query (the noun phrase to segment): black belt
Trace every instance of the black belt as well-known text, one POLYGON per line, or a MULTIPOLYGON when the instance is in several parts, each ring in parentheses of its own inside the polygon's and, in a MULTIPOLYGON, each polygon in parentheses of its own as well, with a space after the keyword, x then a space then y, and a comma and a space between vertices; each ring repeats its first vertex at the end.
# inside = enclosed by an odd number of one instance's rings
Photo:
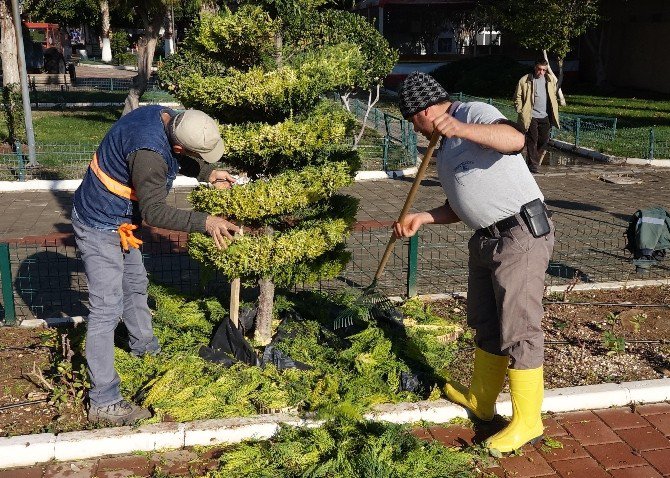
MULTIPOLYGON (((508 230, 519 225, 525 225, 526 223, 521 214, 517 214, 501 220, 489 226, 477 230, 477 232, 490 237, 495 237, 508 230)), ((547 211, 547 216, 550 218, 552 215, 551 211, 547 211)))
POLYGON ((509 217, 501 220, 489 226, 482 228, 477 231, 484 235, 491 237, 499 236, 499 234, 512 228, 525 223, 519 214, 514 215, 509 217))

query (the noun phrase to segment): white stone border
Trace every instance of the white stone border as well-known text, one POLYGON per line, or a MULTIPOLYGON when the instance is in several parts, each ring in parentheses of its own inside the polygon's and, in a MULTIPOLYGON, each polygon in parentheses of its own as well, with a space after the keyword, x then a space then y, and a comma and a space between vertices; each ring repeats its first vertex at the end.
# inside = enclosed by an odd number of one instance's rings
POLYGON ((575 145, 571 143, 559 140, 551 139, 549 144, 557 149, 579 155, 580 156, 590 158, 601 162, 622 164, 641 165, 647 165, 659 167, 670 167, 670 159, 654 159, 632 158, 620 157, 599 152, 590 148, 575 145))
MULTIPOLYGON (((156 451, 197 445, 208 446, 227 443, 236 443, 250 439, 268 439, 276 433, 281 423, 299 426, 320 426, 324 421, 303 418, 289 414, 276 414, 230 419, 200 420, 186 423, 162 423, 131 427, 120 427, 55 434, 39 434, 0 438, 0 469, 32 465, 53 460, 64 461, 85 459, 108 455, 156 451)), ((593 385, 546 390, 542 412, 566 412, 589 409, 600 409, 631 404, 655 403, 670 400, 670 379, 665 379, 593 385)), ((463 408, 444 399, 412 403, 388 404, 378 406, 364 417, 371 420, 405 424, 422 421, 445 423, 455 418, 467 418, 463 408)), ((498 414, 511 416, 512 407, 509 394, 501 394, 496 405, 498 414)))
MULTIPOLYGON (((31 103, 31 107, 42 109, 55 108, 77 108, 100 107, 117 107, 124 106, 125 103, 121 102, 36 102, 31 103)), ((156 102, 144 101, 139 103, 140 106, 157 105, 174 108, 183 107, 182 103, 176 102, 164 102, 160 101, 156 102)))
MULTIPOLYGON (((72 179, 70 180, 38 180, 16 181, 0 181, 0 192, 58 191, 75 191, 81 182, 81 179, 72 179)), ((365 181, 385 179, 392 179, 415 174, 418 168, 414 167, 401 170, 387 171, 357 171, 355 181, 365 181)), ((197 179, 184 176, 177 176, 173 184, 174 188, 194 187, 199 184, 197 179)))

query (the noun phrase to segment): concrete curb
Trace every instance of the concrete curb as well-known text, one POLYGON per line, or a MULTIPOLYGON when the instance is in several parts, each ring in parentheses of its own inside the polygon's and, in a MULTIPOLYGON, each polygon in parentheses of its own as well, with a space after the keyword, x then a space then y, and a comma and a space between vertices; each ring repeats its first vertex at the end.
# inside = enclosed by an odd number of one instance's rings
POLYGON ((670 167, 670 160, 666 159, 654 159, 632 158, 621 157, 602 153, 592 149, 572 144, 564 141, 551 139, 548 143, 557 149, 576 154, 580 156, 589 158, 606 163, 629 164, 634 165, 646 165, 660 167, 670 167))
MULTIPOLYGON (((32 465, 53 460, 63 461, 84 459, 107 455, 175 449, 197 445, 208 446, 226 443, 236 443, 250 439, 267 439, 273 436, 282 424, 298 426, 320 426, 324 421, 303 418, 289 414, 277 414, 238 418, 211 420, 200 420, 187 423, 164 423, 144 425, 137 428, 120 427, 65 433, 28 435, 0 438, 0 469, 32 465)), ((589 409, 600 409, 631 404, 655 403, 670 400, 670 379, 665 378, 655 380, 594 385, 546 390, 542 412, 565 412, 589 409)), ((365 419, 403 424, 425 421, 436 423, 445 423, 456 418, 468 418, 463 408, 445 400, 441 400, 381 405, 365 415, 365 419)), ((506 416, 511 416, 512 405, 508 394, 501 394, 497 403, 497 413, 506 416)))
MULTIPOLYGON (((129 71, 138 71, 138 67, 136 66, 116 65, 104 64, 80 63, 80 66, 93 68, 104 69, 126 70, 129 71)), ((152 66, 150 71, 154 72, 159 69, 156 67, 152 66)))
MULTIPOLYGON (((0 192, 17 192, 40 191, 75 191, 81 182, 81 179, 73 179, 71 180, 38 180, 16 181, 0 181, 0 192)), ((360 171, 356 173, 355 181, 364 181, 386 179, 391 179, 411 175, 416 173, 417 167, 407 169, 390 171, 360 171)), ((191 187, 196 187, 199 183, 197 179, 184 176, 177 176, 173 184, 174 188, 191 187)))
MULTIPOLYGON (((124 106, 124 102, 77 102, 73 103, 69 102, 68 103, 48 102, 40 102, 38 103, 31 103, 31 107, 40 109, 57 108, 76 108, 99 107, 117 107, 124 106)), ((145 101, 139 103, 140 106, 157 105, 176 108, 184 106, 177 102, 157 102, 145 101)))

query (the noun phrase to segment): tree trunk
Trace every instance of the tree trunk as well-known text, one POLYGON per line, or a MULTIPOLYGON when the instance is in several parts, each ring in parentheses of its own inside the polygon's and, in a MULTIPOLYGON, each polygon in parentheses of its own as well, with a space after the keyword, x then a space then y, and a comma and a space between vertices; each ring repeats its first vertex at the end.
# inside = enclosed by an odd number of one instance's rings
POLYGON ((13 22, 11 0, 0 0, 0 58, 2 65, 3 82, 2 87, 2 109, 5 125, 8 131, 8 141, 13 147, 16 140, 25 140, 25 132, 24 115, 20 85, 20 77, 18 59, 18 50, 16 40, 16 33, 13 22))
MULTIPOLYGON (((558 101, 560 106, 566 106, 566 103, 561 87, 563 79, 563 65, 564 61, 563 57, 558 59, 559 67, 559 72, 557 84, 557 91, 558 101)), ((548 66, 548 70, 553 76, 557 76, 553 72, 548 57, 547 50, 543 50, 543 54, 544 58, 547 62, 548 66)))
POLYGON ((275 285, 270 279, 265 278, 258 281, 260 289, 259 301, 256 322, 254 339, 261 345, 266 345, 271 341, 272 335, 272 328, 273 308, 275 285))
POLYGON ((563 94, 562 89, 562 84, 564 76, 564 58, 558 58, 559 69, 559 73, 557 85, 558 90, 557 91, 559 103, 560 106, 566 106, 566 101, 563 94))
POLYGON ((380 89, 381 85, 377 83, 376 90, 376 95, 374 100, 372 94, 372 90, 369 90, 369 98, 367 107, 362 123, 361 129, 359 133, 355 138, 353 147, 356 149, 365 132, 365 130, 370 111, 379 100, 380 96, 380 89))
POLYGON ((125 106, 123 112, 124 115, 139 107, 139 100, 145 91, 152 72, 151 67, 152 64, 159 32, 166 14, 166 7, 162 3, 158 11, 152 12, 153 17, 149 18, 149 12, 142 12, 145 26, 145 33, 140 39, 137 46, 138 68, 138 74, 133 78, 133 82, 125 101, 125 106))
POLYGON ((174 43, 174 34, 172 9, 167 11, 166 18, 166 22, 164 36, 164 55, 166 58, 171 55, 175 52, 174 43))
POLYGON ((112 60, 111 44, 110 39, 110 19, 109 4, 108 0, 100 0, 100 5, 102 21, 101 37, 102 39, 102 62, 111 62, 112 60))
POLYGON ((11 0, 0 0, 0 58, 2 62, 3 86, 14 84, 20 84, 20 80, 16 39, 16 34, 12 18, 11 0))

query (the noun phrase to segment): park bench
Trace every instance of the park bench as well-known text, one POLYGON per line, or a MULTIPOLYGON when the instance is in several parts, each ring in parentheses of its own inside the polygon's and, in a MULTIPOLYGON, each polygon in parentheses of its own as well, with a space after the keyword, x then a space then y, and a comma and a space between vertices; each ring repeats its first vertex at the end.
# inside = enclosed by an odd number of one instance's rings
POLYGON ((53 74, 43 73, 38 74, 32 74, 28 75, 28 84, 31 91, 60 89, 62 91, 68 91, 71 85, 71 79, 70 74, 66 73, 53 74))

